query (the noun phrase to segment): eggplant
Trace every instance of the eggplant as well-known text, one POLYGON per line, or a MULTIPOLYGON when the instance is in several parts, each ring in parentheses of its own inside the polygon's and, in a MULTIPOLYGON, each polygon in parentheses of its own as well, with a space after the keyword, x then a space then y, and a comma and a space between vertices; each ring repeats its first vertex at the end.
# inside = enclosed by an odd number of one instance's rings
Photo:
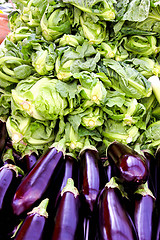
POLYGON ((45 229, 46 235, 51 238, 53 230, 52 231, 53 225, 53 224, 56 212, 58 208, 59 204, 61 200, 61 193, 64 187, 66 186, 67 182, 68 179, 71 178, 74 180, 74 184, 77 189, 79 189, 79 164, 77 160, 72 156, 68 154, 66 154, 64 160, 65 165, 64 166, 64 172, 62 180, 57 182, 61 182, 61 183, 60 187, 57 187, 58 192, 55 192, 55 189, 53 185, 54 191, 54 195, 53 193, 53 189, 50 188, 51 195, 50 198, 50 203, 48 207, 49 211, 49 216, 45 229), (54 204, 54 208, 53 206, 54 204))
POLYGON ((6 206, 11 203, 11 199, 12 199, 17 188, 24 174, 23 170, 22 170, 17 166, 15 164, 14 158, 12 154, 12 149, 8 149, 3 156, 3 165, 0 169, 0 212, 3 208, 5 204, 6 206))
POLYGON ((55 148, 50 148, 44 155, 39 158, 34 166, 31 170, 22 180, 16 191, 12 201, 12 205, 14 213, 17 215, 19 215, 30 209, 36 202, 37 201, 42 198, 43 195, 49 186, 52 178, 52 182, 54 182, 54 178, 57 173, 58 169, 62 166, 63 160, 63 155, 62 151, 59 151, 55 148))
POLYGON ((13 197, 14 192, 18 186, 19 181, 16 179, 18 176, 18 170, 16 165, 8 163, 9 164, 5 163, 3 167, 0 168, 0 210, 2 209, 4 204, 6 204, 6 198, 7 196, 8 200, 12 199, 13 197))
POLYGON ((61 195, 62 195, 57 211, 55 218, 55 221, 54 228, 52 236, 52 240, 79 240, 83 239, 82 234, 82 232, 78 231, 80 222, 80 214, 81 202, 80 202, 78 190, 74 187, 74 182, 72 178, 68 178, 66 186, 63 189, 61 195))
POLYGON ((148 178, 148 168, 146 158, 131 148, 127 145, 114 141, 114 142, 110 144, 107 150, 107 153, 108 159, 112 167, 113 172, 112 170, 114 176, 118 177, 123 183, 125 186, 125 183, 128 188, 132 187, 133 188, 138 186, 146 182, 148 178))
POLYGON ((97 202, 97 223, 98 239, 101 240, 133 240, 135 235, 133 227, 129 217, 123 205, 122 206, 122 201, 120 192, 117 187, 117 183, 116 185, 113 177, 105 186, 101 191, 98 197, 97 202))
POLYGON ((134 221, 137 231, 139 239, 140 240, 151 240, 154 233, 153 232, 153 223, 155 215, 154 214, 155 198, 150 190, 149 191, 148 184, 146 183, 142 185, 136 190, 134 200, 135 204, 134 213, 134 221))
POLYGON ((77 189, 79 188, 79 166, 78 162, 75 158, 70 155, 65 155, 65 172, 64 176, 60 190, 60 193, 66 185, 68 178, 72 178, 74 180, 74 184, 77 189))
POLYGON ((100 189, 100 184, 99 165, 99 156, 98 151, 90 149, 86 149, 81 153, 80 158, 80 175, 81 189, 82 197, 84 197, 84 200, 87 206, 88 211, 92 212, 94 207, 95 202, 100 189))
POLYGON ((23 165, 23 169, 26 173, 30 171, 36 163, 38 159, 38 158, 37 154, 33 152, 34 153, 29 154, 31 155, 26 154, 21 160, 21 164, 23 165))
MULTIPOLYGON (((160 217, 159 215, 158 223, 156 231, 156 239, 155 237, 156 240, 160 240, 160 217)), ((155 239, 153 239, 153 240, 154 240, 155 239)))
POLYGON ((88 240, 90 233, 91 229, 90 226, 94 212, 95 204, 101 185, 103 185, 103 181, 105 178, 104 168, 102 172, 102 162, 100 159, 98 151, 94 148, 88 147, 81 151, 80 156, 80 178, 81 188, 80 186, 81 194, 81 198, 83 203, 84 221, 83 226, 84 230, 84 239, 88 240), (100 175, 101 173, 102 177, 101 179, 100 175))
POLYGON ((104 157, 102 158, 101 156, 100 160, 101 158, 101 162, 103 167, 104 175, 104 179, 103 186, 107 183, 105 182, 109 182, 112 176, 111 165, 109 164, 108 157, 104 157))
POLYGON ((40 203, 38 207, 32 208, 34 209, 30 212, 28 212, 27 216, 21 226, 16 235, 14 239, 17 240, 40 240, 43 238, 44 228, 48 214, 46 210, 48 203, 49 199, 47 198, 40 203))
POLYGON ((72 178, 74 180, 74 184, 77 189, 81 188, 78 186, 80 185, 79 180, 79 165, 77 159, 76 160, 73 156, 69 155, 66 154, 64 159, 65 165, 64 175, 61 186, 59 190, 59 194, 58 192, 55 205, 55 209, 57 204, 58 205, 59 198, 61 198, 61 193, 64 187, 66 186, 68 178, 72 178))
POLYGON ((148 177, 147 183, 148 181, 148 187, 156 198, 157 198, 157 173, 158 167, 157 160, 155 156, 156 155, 154 155, 146 150, 143 150, 143 153, 147 161, 148 168, 149 172, 148 177))
POLYGON ((22 170, 18 167, 15 164, 14 158, 12 159, 8 158, 8 153, 12 151, 12 149, 8 149, 4 158, 3 159, 4 164, 3 165, 0 169, 0 230, 1 228, 0 234, 0 239, 5 239, 7 235, 8 232, 12 231, 17 220, 13 213, 11 206, 11 202, 15 192, 24 174, 22 170), (2 234, 3 237, 1 237, 2 234))

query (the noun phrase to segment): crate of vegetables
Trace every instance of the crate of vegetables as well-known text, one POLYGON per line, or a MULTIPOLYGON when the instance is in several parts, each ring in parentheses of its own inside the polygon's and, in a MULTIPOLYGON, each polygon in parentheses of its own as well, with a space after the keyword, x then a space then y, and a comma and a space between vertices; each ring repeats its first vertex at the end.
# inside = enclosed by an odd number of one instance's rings
POLYGON ((0 153, 1 157, 0 166, 0 239, 5 240, 38 240, 42 239, 61 240, 115 240, 119 239, 138 240, 160 240, 160 234, 160 125, 160 35, 160 1, 147 1, 95 0, 86 1, 68 0, 12 0, 13 8, 8 14, 6 19, 8 28, 0 48, 0 153))

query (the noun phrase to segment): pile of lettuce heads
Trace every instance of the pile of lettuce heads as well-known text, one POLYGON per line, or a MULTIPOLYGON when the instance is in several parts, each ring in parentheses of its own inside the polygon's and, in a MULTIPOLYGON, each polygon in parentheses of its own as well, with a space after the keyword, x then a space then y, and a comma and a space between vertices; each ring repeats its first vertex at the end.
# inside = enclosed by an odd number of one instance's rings
POLYGON ((95 147, 103 157, 107 147, 112 141, 116 140, 135 148, 146 149, 154 153, 160 144, 160 104, 157 97, 153 92, 151 84, 148 80, 151 76, 160 76, 160 2, 155 0, 19 0, 14 0, 17 10, 9 14, 9 26, 11 31, 2 44, 0 50, 0 119, 6 122, 7 130, 15 150, 23 155, 33 152, 39 153, 51 146, 61 146, 65 152, 78 156, 79 152, 88 144, 95 147))

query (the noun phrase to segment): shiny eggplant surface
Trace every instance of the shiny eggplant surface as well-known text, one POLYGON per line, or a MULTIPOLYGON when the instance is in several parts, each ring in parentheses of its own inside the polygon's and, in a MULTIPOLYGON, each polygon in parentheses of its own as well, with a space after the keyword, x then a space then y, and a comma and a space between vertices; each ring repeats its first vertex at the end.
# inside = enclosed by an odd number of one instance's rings
POLYGON ((62 152, 58 152, 54 147, 53 149, 51 149, 44 155, 38 160, 36 164, 28 174, 23 179, 15 193, 12 203, 13 210, 16 215, 19 215, 25 211, 27 211, 35 202, 41 198, 43 194, 46 190, 51 180, 52 176, 56 170, 56 168, 59 162, 62 161, 62 152))
POLYGON ((148 168, 146 158, 141 155, 128 146, 124 144, 115 141, 108 146, 107 153, 108 159, 111 165, 113 166, 115 175, 128 184, 137 186, 141 184, 146 182, 148 178, 148 168))
POLYGON ((88 206, 91 211, 93 211, 95 201, 99 192, 100 186, 100 180, 98 163, 99 159, 98 152, 97 152, 94 150, 86 149, 81 156, 81 167, 80 165, 81 174, 80 174, 82 186, 82 193, 88 206))
POLYGON ((78 232, 79 217, 80 205, 79 195, 78 190, 74 187, 74 183, 72 179, 70 178, 69 178, 66 185, 62 191, 62 197, 59 204, 55 218, 55 224, 52 237, 52 240, 73 240, 78 239, 80 240, 81 238, 78 232))
POLYGON ((44 227, 45 225, 46 219, 48 216, 48 214, 46 210, 48 203, 49 200, 48 199, 44 199, 40 204, 39 206, 34 208, 31 212, 30 211, 22 224, 22 225, 16 235, 15 240, 32 240, 30 239, 37 240, 41 240, 43 236, 44 227))
POLYGON ((110 187, 110 186, 106 184, 106 185, 100 193, 99 198, 98 196, 97 208, 98 208, 97 212, 97 216, 99 240, 125 240, 123 239, 129 240, 133 240, 134 238, 133 230, 132 225, 125 209, 122 204, 121 200, 120 199, 119 191, 118 189, 114 187, 110 187))

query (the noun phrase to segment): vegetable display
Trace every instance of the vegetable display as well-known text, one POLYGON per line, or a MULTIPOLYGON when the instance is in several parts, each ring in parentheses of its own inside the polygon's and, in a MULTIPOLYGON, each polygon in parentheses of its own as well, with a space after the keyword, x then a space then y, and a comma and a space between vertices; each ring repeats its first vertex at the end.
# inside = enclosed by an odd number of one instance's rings
POLYGON ((159 3, 147 1, 136 6, 134 11, 135 1, 128 2, 116 1, 53 1, 49 0, 41 1, 23 1, 13 0, 18 10, 10 12, 9 19, 10 32, 1 45, 0 54, 0 74, 1 78, 0 117, 6 124, 9 136, 12 140, 13 148, 23 156, 27 153, 41 154, 54 143, 64 139, 64 153, 72 153, 76 158, 85 144, 86 138, 104 157, 107 146, 114 140, 127 144, 133 148, 138 143, 141 149, 148 149, 154 154, 159 144, 158 134, 154 133, 153 128, 158 129, 159 120, 158 111, 159 107, 158 96, 152 82, 153 78, 158 78, 160 74, 159 57, 160 48, 157 28, 158 24, 159 3), (155 24, 153 15, 157 17, 155 24), (151 26, 145 27, 149 21, 151 26))
MULTIPOLYGON (((44 239, 48 231, 51 239, 81 239, 90 240, 113 239, 144 239, 145 233, 149 240, 154 239, 159 233, 160 199, 159 188, 160 105, 160 39, 160 2, 156 0, 89 0, 12 0, 16 8, 8 16, 8 26, 10 31, 0 46, 0 153, 1 157, 0 166, 0 185, 2 189, 1 200, 9 198, 8 205, 10 206, 8 215, 13 219, 9 232, 4 228, 2 235, 3 240, 9 238, 21 239, 21 229, 25 228, 25 234, 32 234, 28 225, 18 225, 21 219, 25 220, 27 214, 45 199, 49 199, 47 208, 48 218, 43 220, 42 230, 44 239), (18 183, 13 196, 4 196, 10 184, 8 174, 12 176, 23 172, 24 176, 18 183), (76 193, 66 185, 68 181, 77 188, 76 193), (150 207, 148 215, 144 215, 147 203, 150 207), (6 174, 8 185, 4 186, 6 174), (113 213, 116 221, 116 226, 112 218, 113 213), (74 221, 67 223, 74 215, 74 221), (13 224, 17 231, 13 233, 13 224), (9 163, 14 159, 13 165, 9 163)), ((29 216, 30 225, 38 224, 35 216, 29 216)), ((0 220, 4 217, 6 209, 1 203, 0 220)), ((11 223, 8 216, 1 226, 11 223)))

